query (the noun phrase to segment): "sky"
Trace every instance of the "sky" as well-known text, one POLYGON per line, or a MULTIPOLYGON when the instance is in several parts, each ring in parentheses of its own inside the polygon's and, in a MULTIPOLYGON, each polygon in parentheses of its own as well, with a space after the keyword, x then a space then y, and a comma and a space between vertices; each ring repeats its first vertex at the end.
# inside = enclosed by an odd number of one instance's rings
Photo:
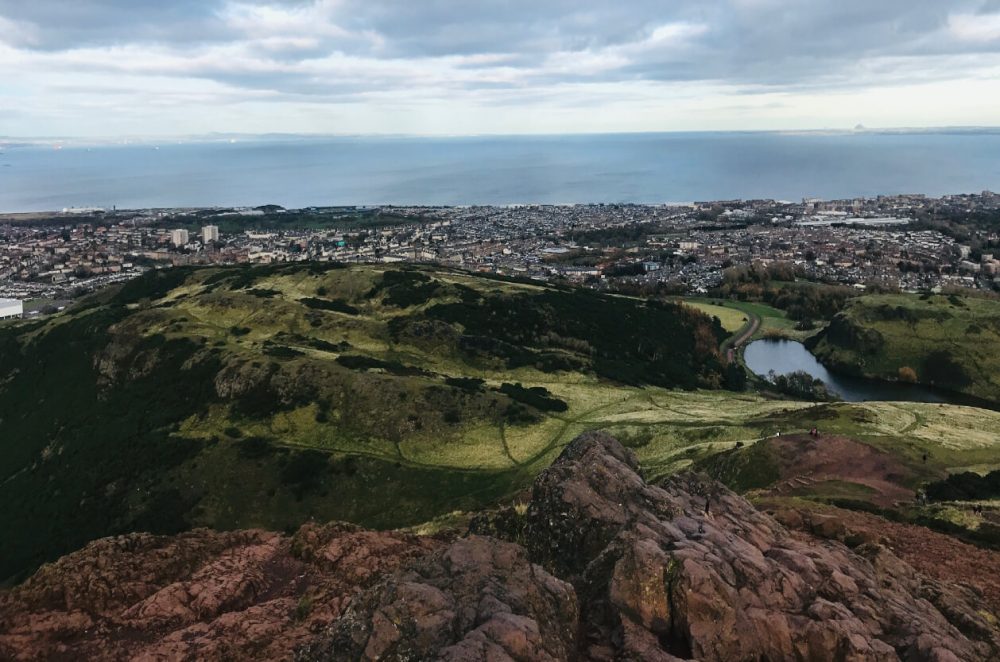
POLYGON ((454 135, 716 130, 849 129, 859 124, 870 127, 997 126, 1000 122, 1000 0, 68 0, 0 0, 0 136, 190 136, 207 132, 454 135))

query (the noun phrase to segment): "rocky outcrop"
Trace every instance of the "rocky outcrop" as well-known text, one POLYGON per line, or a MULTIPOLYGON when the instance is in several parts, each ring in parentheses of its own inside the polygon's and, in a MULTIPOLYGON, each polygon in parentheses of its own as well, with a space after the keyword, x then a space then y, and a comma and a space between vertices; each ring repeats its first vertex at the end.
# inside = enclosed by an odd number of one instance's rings
POLYGON ((416 659, 469 660, 566 660, 575 652, 577 606, 573 588, 529 561, 525 550, 517 545, 474 535, 413 564, 360 596, 325 639, 301 651, 300 660, 416 659))
POLYGON ((725 488, 692 473, 673 477, 653 486, 643 482, 634 456, 611 437, 598 433, 581 436, 537 479, 526 517, 511 533, 526 544, 530 556, 575 585, 582 615, 578 653, 588 659, 813 660, 993 660, 1000 650, 1000 638, 989 617, 980 613, 975 592, 926 579, 883 547, 868 542, 853 550, 839 541, 796 535, 725 488))
POLYGON ((222 533, 198 530, 171 537, 136 534, 100 540, 39 570, 31 579, 0 599, 0 660, 167 660, 282 659, 340 616, 353 596, 376 579, 443 545, 441 541, 395 533, 365 531, 351 525, 306 525, 292 537, 258 531, 222 533))
POLYGON ((634 455, 606 434, 592 433, 577 438, 535 482, 528 507, 478 516, 465 538, 419 537, 396 532, 370 532, 346 525, 308 525, 291 537, 257 531, 226 533, 196 531, 173 537, 137 535, 102 540, 45 568, 0 600, 0 659, 189 660, 255 659, 342 660, 917 660, 938 661, 999 659, 1000 637, 986 599, 970 586, 934 579, 905 562, 883 544, 890 540, 830 514, 775 508, 773 518, 714 481, 689 472, 651 485, 643 479, 634 455))

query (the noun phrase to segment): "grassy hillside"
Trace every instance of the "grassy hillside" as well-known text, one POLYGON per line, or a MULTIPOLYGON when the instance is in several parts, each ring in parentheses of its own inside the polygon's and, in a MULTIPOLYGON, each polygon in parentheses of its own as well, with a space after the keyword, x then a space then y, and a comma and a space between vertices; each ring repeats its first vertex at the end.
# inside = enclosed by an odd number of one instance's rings
POLYGON ((635 450, 650 477, 660 476, 775 436, 819 426, 893 452, 908 464, 930 452, 931 461, 912 473, 918 479, 939 479, 951 471, 999 468, 998 413, 958 407, 876 403, 823 405, 780 401, 722 390, 727 376, 717 348, 725 333, 720 324, 691 308, 431 268, 323 265, 280 265, 271 267, 160 271, 99 295, 63 315, 0 329, 0 501, 0 578, 16 579, 37 565, 101 536, 135 529, 167 533, 192 527, 292 529, 307 520, 347 520, 374 527, 408 526, 490 504, 525 487, 580 431, 607 428, 635 450))
POLYGON ((1000 400, 1000 302, 952 295, 878 295, 858 298, 851 301, 843 312, 837 315, 828 327, 810 342, 811 349, 825 363, 843 371, 886 379, 912 381, 939 386, 996 402, 1000 400))
POLYGON ((161 271, 105 292, 61 316, 0 329, 0 500, 0 527, 9 534, 0 539, 0 578, 12 576, 98 536, 135 529, 170 532, 194 526, 291 528, 308 519, 345 519, 373 526, 407 526, 453 510, 476 508, 522 486, 568 437, 563 433, 588 411, 646 386, 689 389, 721 387, 726 379, 716 347, 724 331, 704 315, 687 308, 441 270, 305 265, 161 271))

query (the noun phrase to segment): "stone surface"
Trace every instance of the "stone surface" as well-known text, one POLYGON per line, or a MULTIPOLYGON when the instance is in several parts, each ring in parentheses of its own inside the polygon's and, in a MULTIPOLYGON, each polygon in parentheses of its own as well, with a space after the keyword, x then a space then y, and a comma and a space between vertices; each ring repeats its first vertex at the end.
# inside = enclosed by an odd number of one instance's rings
POLYGON ((0 660, 167 660, 288 659, 295 648, 338 618, 352 597, 377 578, 442 545, 441 541, 396 533, 363 531, 351 525, 306 525, 292 537, 258 531, 219 533, 200 529, 175 536, 136 534, 100 540, 39 570, 33 577, 6 595, 0 593, 0 660))
POLYGON ((419 561, 360 595, 327 636, 301 652, 301 660, 416 659, 471 660, 567 660, 575 648, 577 606, 573 588, 529 561, 523 547, 475 534, 419 561))
POLYGON ((686 473, 649 486, 642 480, 635 457, 607 434, 591 433, 578 438, 536 481, 525 521, 511 533, 526 544, 530 556, 576 586, 581 615, 581 637, 577 645, 583 657, 626 659, 773 660, 974 660, 997 659, 1000 641, 992 616, 983 613, 975 591, 927 579, 880 544, 863 543, 853 550, 842 543, 844 525, 838 518, 817 516, 811 525, 821 537, 796 535, 717 483, 686 473))
MULTIPOLYGON (((973 575, 947 560, 968 546, 919 534, 916 528, 834 509, 796 508, 781 501, 768 515, 717 483, 689 472, 648 485, 632 453, 604 433, 579 436, 536 480, 527 506, 478 515, 465 538, 366 531, 346 524, 306 525, 291 537, 259 531, 221 533, 198 530, 171 537, 137 534, 101 540, 42 569, 18 588, 0 594, 0 659, 25 660, 426 660, 927 660, 1000 660, 994 584, 956 581, 973 575), (937 550, 934 564, 923 563, 920 550, 937 550)), ((968 548, 966 556, 987 568, 1000 567, 1000 556, 987 550, 968 548)))

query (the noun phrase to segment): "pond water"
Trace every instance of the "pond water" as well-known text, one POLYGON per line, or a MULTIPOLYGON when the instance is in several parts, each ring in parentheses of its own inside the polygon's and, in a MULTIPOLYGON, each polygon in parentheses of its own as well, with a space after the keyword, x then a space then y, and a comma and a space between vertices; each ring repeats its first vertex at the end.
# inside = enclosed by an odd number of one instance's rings
POLYGON ((848 402, 873 401, 907 401, 957 404, 993 408, 997 407, 968 396, 919 385, 885 382, 832 373, 817 360, 801 342, 787 340, 761 339, 748 344, 744 352, 745 363, 754 373, 765 378, 772 369, 776 374, 786 374, 796 371, 803 371, 824 382, 829 390, 848 402))

